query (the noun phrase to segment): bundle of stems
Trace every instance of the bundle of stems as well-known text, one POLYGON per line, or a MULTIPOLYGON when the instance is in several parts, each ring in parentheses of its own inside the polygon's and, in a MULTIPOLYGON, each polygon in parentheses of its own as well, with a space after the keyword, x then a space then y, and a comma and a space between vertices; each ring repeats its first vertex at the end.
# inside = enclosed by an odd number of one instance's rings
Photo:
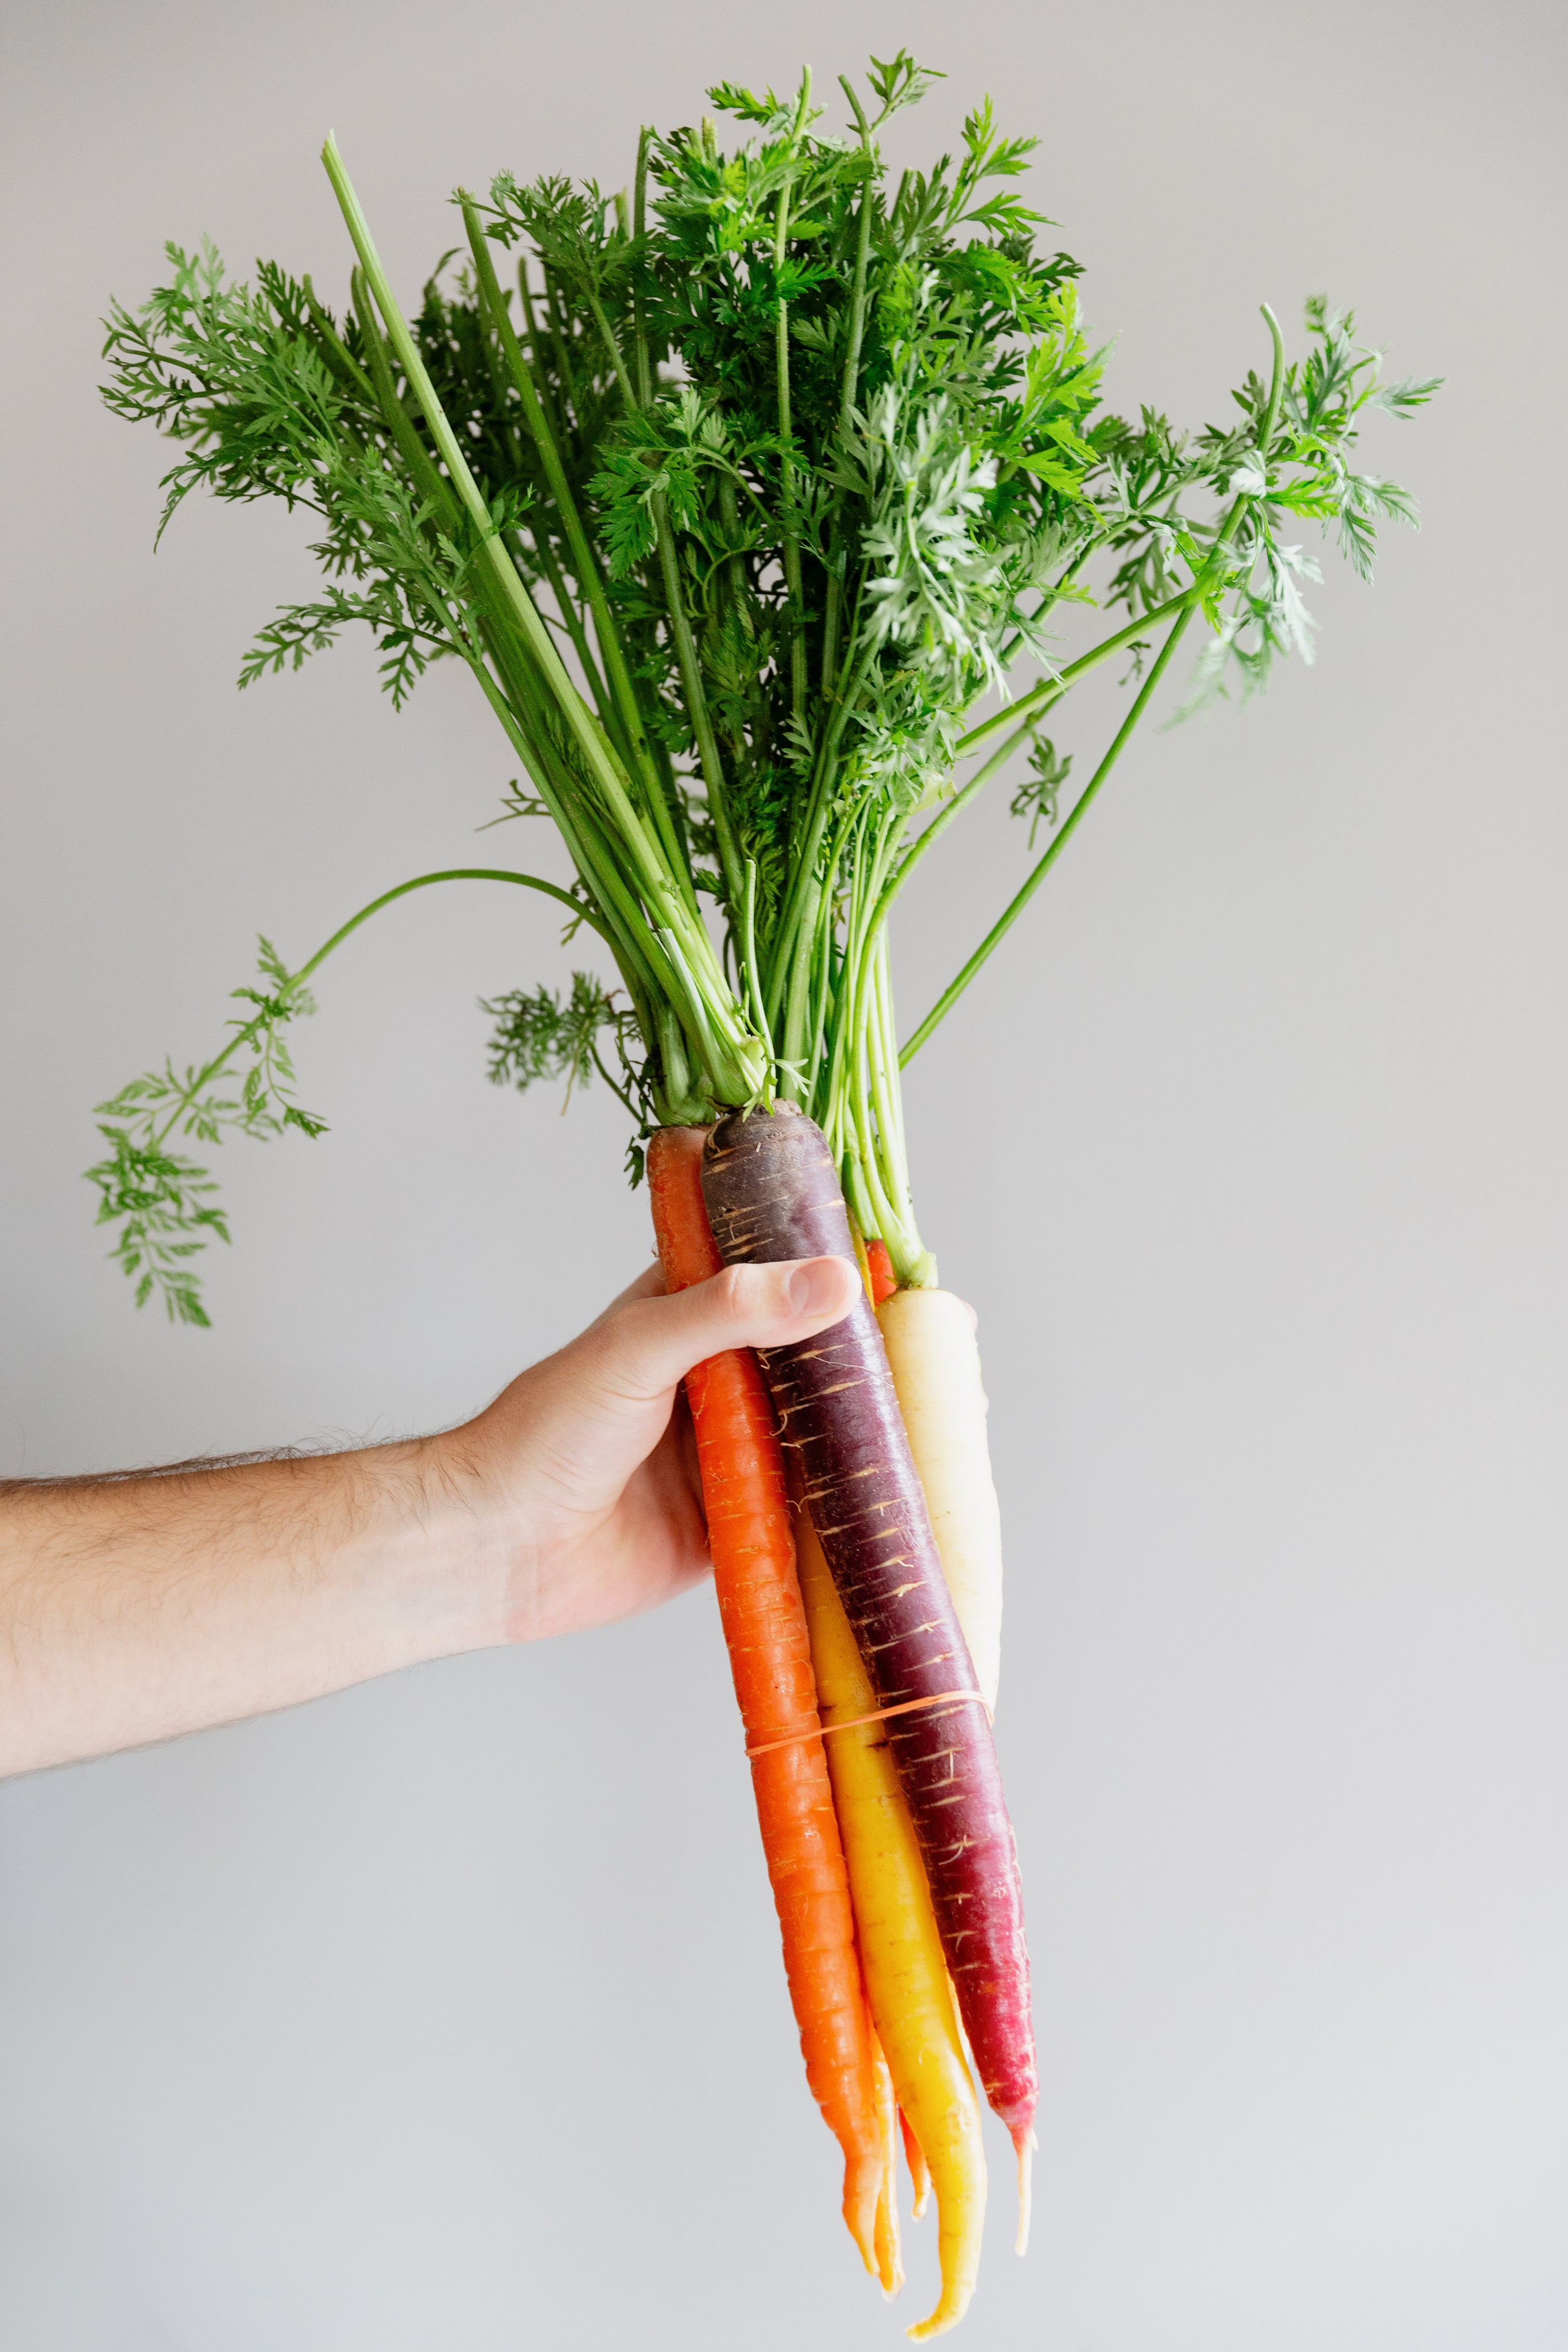
MULTIPOLYGON (((193 1259, 227 1223, 185 1142, 323 1126, 298 1104, 286 1034, 321 961, 381 907, 438 881, 484 878, 554 898, 612 969, 493 999, 492 1077, 608 1083, 632 1117, 631 1173, 662 1151, 665 1269, 822 1245, 862 1253, 883 1318, 843 1331, 840 1408, 800 1363, 764 1366, 796 1458, 796 1507, 815 1522, 878 1705, 916 1708, 884 1738, 984 2087, 1023 2151, 1034 2105, 1010 1832, 992 1820, 997 1982, 1012 1971, 1006 2020, 956 1955, 970 1880, 946 1886, 930 1777, 939 1752, 990 1802, 989 1723, 952 1692, 995 1698, 993 1616, 989 1477, 939 1463, 941 1428, 969 1411, 969 1370, 912 1205, 901 1073, 1018 920, 1118 761, 1196 622, 1201 648, 1182 709, 1262 687, 1277 656, 1312 654, 1311 559, 1283 535, 1298 518, 1319 523, 1365 576, 1380 519, 1415 520, 1407 493, 1353 462, 1368 415, 1409 416, 1436 383, 1386 383, 1350 315, 1310 300, 1299 359, 1267 306, 1261 367, 1235 390, 1231 422, 1184 435, 1147 405, 1134 423, 1105 409, 1070 257, 1044 249, 1018 184, 1035 142, 1000 134, 988 100, 967 118, 957 155, 892 177, 879 136, 934 80, 904 52, 841 84, 845 125, 824 130, 809 74, 788 98, 721 84, 708 100, 741 127, 642 133, 627 192, 503 174, 455 198, 462 236, 405 312, 334 141, 323 152, 353 250, 346 311, 271 262, 235 286, 213 250, 170 247, 168 282, 109 321, 110 405, 176 440, 163 520, 197 487, 235 502, 272 496, 319 517, 319 593, 275 614, 245 657, 241 684, 298 665, 356 620, 373 631, 394 703, 438 657, 466 666, 519 765, 503 814, 554 821, 574 868, 566 887, 509 866, 456 866, 388 888, 295 970, 268 945, 227 1042, 204 1064, 150 1070, 100 1108, 99 1213, 137 1292, 188 1323, 206 1321, 193 1259), (911 879, 978 796, 1008 772, 1031 861, 987 935, 900 1047, 889 963, 889 921, 911 879), (948 1691, 904 1662, 896 1585, 871 1592, 865 1536, 843 1537, 837 1502, 852 1455, 941 1589, 948 1691), (1052 738, 1072 688, 1119 657, 1132 692, 1108 747, 1078 785, 1052 738), (1106 615, 1081 652, 1061 642, 1074 605, 1106 615), (755 1192, 765 1162, 783 1187, 784 1210, 755 1192), (672 1226, 675 1166, 689 1195, 672 1226)), ((859 2039, 860 2119, 841 2131, 859 2200, 852 2225, 886 2283, 896 2262, 873 2220, 876 2062, 859 2039)), ((872 1800, 843 1740, 832 1773, 850 1886, 863 1913, 851 1818, 872 1800)), ((819 1679, 857 1688, 819 1595, 810 1631, 819 1679)), ((954 2223, 946 2326, 961 2309, 977 2242, 954 2223)), ((920 2013, 965 2072, 928 1966, 920 2013)))

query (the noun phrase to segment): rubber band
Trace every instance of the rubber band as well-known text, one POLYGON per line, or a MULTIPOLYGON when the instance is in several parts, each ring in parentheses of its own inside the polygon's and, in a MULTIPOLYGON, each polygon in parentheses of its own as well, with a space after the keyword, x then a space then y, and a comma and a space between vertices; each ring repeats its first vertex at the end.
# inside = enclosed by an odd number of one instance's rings
POLYGON ((913 1711, 957 1701, 972 1701, 987 1706, 982 1693, 972 1689, 941 1693, 904 1702, 852 1718, 815 1726, 768 1742, 747 1746, 746 1754, 749 1759, 810 1739, 823 1738, 837 1731, 868 1725, 913 1711))

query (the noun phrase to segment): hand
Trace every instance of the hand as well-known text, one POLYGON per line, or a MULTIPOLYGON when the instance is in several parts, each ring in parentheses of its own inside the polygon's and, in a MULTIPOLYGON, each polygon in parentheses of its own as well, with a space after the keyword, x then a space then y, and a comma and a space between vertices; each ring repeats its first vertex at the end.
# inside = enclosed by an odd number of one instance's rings
POLYGON ((433 1444, 505 1553, 501 1640, 528 1640, 608 1622, 657 1605, 696 1582, 710 1568, 690 1424, 677 1384, 696 1361, 737 1346, 774 1346, 811 1336, 849 1313, 860 1276, 851 1261, 830 1258, 735 1268, 671 1297, 653 1265, 570 1346, 518 1376, 483 1414, 433 1444))
POLYGON ((806 1339, 848 1313, 859 1276, 849 1260, 825 1259, 733 1269, 670 1297, 653 1268, 570 1346, 520 1376, 475 1420, 438 1436, 328 1456, 183 1465, 146 1475, 0 1485, 0 1774, 83 1758, 287 1706, 400 1666, 470 1649, 583 1628, 646 1609, 690 1586, 709 1565, 689 1426, 676 1410, 678 1381, 697 1360, 729 1349, 806 1339))

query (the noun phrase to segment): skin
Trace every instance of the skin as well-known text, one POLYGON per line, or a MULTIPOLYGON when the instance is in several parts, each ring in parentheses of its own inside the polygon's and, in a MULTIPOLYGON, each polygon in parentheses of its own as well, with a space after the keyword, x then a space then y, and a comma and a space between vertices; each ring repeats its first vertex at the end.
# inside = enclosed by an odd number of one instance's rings
POLYGON ((653 1266, 568 1347, 523 1373, 476 1418, 434 1436, 332 1455, 188 1465, 150 1474, 0 1485, 0 1775, 63 1763, 287 1706, 407 1665, 461 1652, 580 1631, 649 1610, 698 1582, 710 1567, 688 1421, 675 1410, 679 1381, 695 1362, 727 1349, 787 1345, 841 1319, 860 1288, 854 1265, 834 1256, 734 1268, 671 1297, 653 1266))

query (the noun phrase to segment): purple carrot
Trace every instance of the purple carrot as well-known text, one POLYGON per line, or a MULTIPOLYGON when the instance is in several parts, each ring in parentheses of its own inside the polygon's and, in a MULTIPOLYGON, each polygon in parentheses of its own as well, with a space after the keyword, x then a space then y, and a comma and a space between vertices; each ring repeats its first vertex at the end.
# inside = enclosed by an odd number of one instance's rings
MULTIPOLYGON (((762 1352, 787 1457, 797 1465, 805 1499, 881 1706, 979 1687, 951 1601, 875 1318, 862 1292, 846 1320, 806 1341, 762 1352)), ((1038 2096, 1019 1870, 985 1706, 967 1700, 894 1717, 885 1727, 926 1869, 936 1915, 973 2054, 988 2096, 1024 2157, 1038 2096)), ((706 1149, 702 1184, 715 1238, 727 1264, 854 1253, 836 1165, 820 1128, 789 1105, 730 1116, 716 1126, 706 1149)))

